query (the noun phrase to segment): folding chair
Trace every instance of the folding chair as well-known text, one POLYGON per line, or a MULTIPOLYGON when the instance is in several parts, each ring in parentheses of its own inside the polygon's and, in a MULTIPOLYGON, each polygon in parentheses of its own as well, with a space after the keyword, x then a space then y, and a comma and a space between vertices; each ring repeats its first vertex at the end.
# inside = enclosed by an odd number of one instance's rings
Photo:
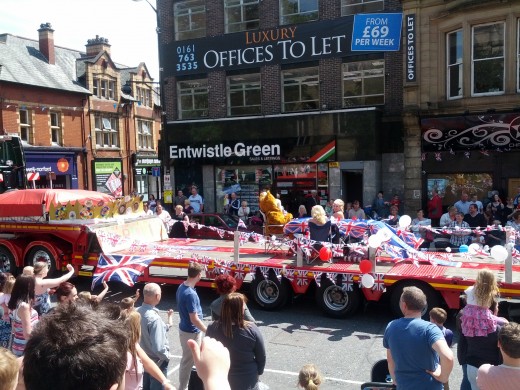
POLYGON ((265 248, 264 246, 265 254, 276 250, 283 250, 282 246, 283 244, 283 229, 284 225, 274 224, 268 224, 268 219, 263 211, 259 210, 262 216, 263 220, 263 234, 265 238, 265 248))
MULTIPOLYGON (((321 242, 331 242, 331 222, 327 221, 324 225, 318 225, 310 221, 309 220, 308 227, 309 231, 311 240, 321 242)), ((309 264, 319 259, 320 257, 320 251, 324 244, 319 243, 309 246, 310 254, 305 256, 307 264, 309 264)))

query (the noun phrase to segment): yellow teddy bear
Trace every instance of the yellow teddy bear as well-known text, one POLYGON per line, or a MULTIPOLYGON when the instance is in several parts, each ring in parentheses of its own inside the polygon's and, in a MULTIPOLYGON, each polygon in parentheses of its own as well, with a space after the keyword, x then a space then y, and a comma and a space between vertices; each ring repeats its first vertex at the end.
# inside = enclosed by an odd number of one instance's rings
MULTIPOLYGON (((265 215, 267 219, 267 225, 284 225, 288 222, 293 219, 292 213, 284 213, 278 206, 276 202, 277 199, 268 191, 264 191, 260 193, 259 200, 259 205, 260 209, 265 215)), ((272 233, 277 234, 283 233, 283 226, 278 227, 272 227, 268 230, 271 235, 272 233)))

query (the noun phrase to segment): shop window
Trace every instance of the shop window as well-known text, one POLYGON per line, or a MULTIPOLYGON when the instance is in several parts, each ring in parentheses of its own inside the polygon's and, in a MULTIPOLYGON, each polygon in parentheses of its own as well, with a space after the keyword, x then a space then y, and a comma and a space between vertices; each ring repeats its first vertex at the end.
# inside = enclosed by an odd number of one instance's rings
POLYGON ((312 67, 308 68, 299 68, 286 70, 282 72, 283 95, 283 112, 289 112, 311 110, 315 110, 319 108, 319 78, 318 67, 312 67))
POLYGON ((33 138, 32 113, 30 110, 24 109, 19 109, 20 125, 20 137, 23 142, 29 144, 33 144, 34 140, 33 138))
POLYGON ((472 30, 472 96, 500 94, 504 93, 504 64, 505 60, 504 41, 504 23, 495 23, 491 24, 474 26, 472 30))
POLYGON ((208 116, 208 84, 207 79, 197 80, 181 81, 177 83, 178 91, 178 97, 179 115, 181 119, 199 118, 208 116))
POLYGON ((228 113, 230 116, 241 115, 256 115, 261 113, 261 87, 260 74, 243 74, 245 75, 230 76, 227 78, 228 100, 228 113))
POLYGON ((153 141, 152 122, 138 119, 137 124, 138 122, 138 147, 141 149, 154 149, 153 141))
POLYGON ((375 105, 384 104, 385 66, 385 62, 382 58, 377 60, 361 61, 343 64, 343 106, 345 107, 375 105))
POLYGON ((179 1, 174 3, 174 13, 175 35, 175 40, 184 40, 202 37, 206 36, 206 9, 204 0, 187 0, 185 1, 179 1))
POLYGON ((259 0, 224 0, 224 10, 226 33, 227 33, 258 29, 259 27, 259 0))
POLYGON ((111 148, 119 147, 119 129, 118 122, 117 118, 113 117, 110 118, 106 117, 96 116, 95 119, 96 143, 97 147, 113 147, 111 148))
POLYGON ((318 8, 319 10, 319 4, 318 0, 280 0, 280 25, 295 24, 310 21, 317 20, 319 15, 318 8))
POLYGON ((463 34, 462 29, 448 34, 447 35, 447 81, 448 99, 459 98, 463 96, 463 34))
POLYGON ((380 11, 384 9, 384 0, 341 0, 341 16, 353 15, 361 13, 368 13, 380 11))
POLYGON ((54 112, 51 112, 50 115, 51 141, 53 145, 60 146, 63 144, 62 140, 62 136, 61 117, 60 113, 54 112))

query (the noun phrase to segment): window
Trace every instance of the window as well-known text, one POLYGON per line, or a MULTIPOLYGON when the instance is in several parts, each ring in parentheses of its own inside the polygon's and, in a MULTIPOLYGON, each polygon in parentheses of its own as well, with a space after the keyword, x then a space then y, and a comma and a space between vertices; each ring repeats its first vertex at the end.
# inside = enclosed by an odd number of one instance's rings
POLYGON ((316 20, 318 19, 318 0, 280 0, 280 24, 293 24, 316 20))
POLYGON ((141 149, 154 149, 153 141, 152 122, 138 119, 137 124, 138 122, 138 147, 141 149))
POLYGON ((25 143, 32 144, 33 142, 32 118, 32 111, 25 109, 19 109, 20 123, 20 136, 21 140, 25 143))
POLYGON ((345 107, 384 104, 385 67, 385 63, 383 59, 362 61, 343 64, 343 106, 345 107))
POLYGON ((474 26, 472 30, 472 95, 499 94, 504 92, 504 23, 495 23, 486 25, 474 26))
POLYGON ((51 111, 50 116, 51 141, 53 145, 62 145, 62 134, 61 121, 61 117, 60 113, 52 112, 51 111))
POLYGON ((196 118, 208 116, 208 84, 207 79, 202 79, 200 80, 196 80, 182 81, 178 82, 178 91, 179 117, 182 119, 196 118))
POLYGON ((179 1, 174 3, 175 40, 184 40, 202 37, 206 36, 206 15, 205 0, 186 0, 184 1, 179 1))
POLYGON ((107 117, 95 116, 96 145, 100 147, 119 147, 119 142, 118 119, 115 117, 107 117))
POLYGON ((259 27, 259 0, 224 0, 225 18, 226 33, 258 29, 259 27))
POLYGON ((283 95, 283 111, 286 112, 319 109, 319 84, 318 67, 311 67, 309 68, 302 68, 286 70, 282 72, 283 95))
POLYGON ((447 83, 448 99, 458 98, 463 96, 463 35, 462 30, 458 30, 447 35, 447 83))
POLYGON ((136 89, 136 97, 140 104, 147 107, 152 107, 151 91, 152 90, 144 88, 138 87, 136 89))
POLYGON ((243 74, 245 75, 229 76, 227 80, 228 88, 228 114, 232 116, 237 115, 253 115, 261 113, 261 89, 260 74, 243 74))
POLYGON ((93 95, 98 97, 112 100, 116 100, 116 82, 113 80, 109 80, 97 78, 93 78, 93 95))
POLYGON ((341 16, 354 15, 360 13, 369 13, 384 10, 384 0, 341 0, 341 16))

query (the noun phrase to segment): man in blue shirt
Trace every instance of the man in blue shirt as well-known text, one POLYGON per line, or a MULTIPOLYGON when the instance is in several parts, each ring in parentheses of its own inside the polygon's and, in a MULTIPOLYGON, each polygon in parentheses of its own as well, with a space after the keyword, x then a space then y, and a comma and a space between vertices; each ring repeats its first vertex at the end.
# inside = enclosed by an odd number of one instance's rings
POLYGON ((204 210, 204 204, 203 199, 198 193, 198 188, 194 186, 191 189, 191 195, 189 196, 190 206, 193 207, 193 212, 196 213, 203 212, 204 210))
POLYGON ((447 382, 453 367, 453 353, 448 346, 440 329, 436 325, 421 319, 421 314, 427 305, 426 296, 418 287, 405 287, 400 299, 400 308, 405 317, 390 322, 385 331, 383 344, 387 351, 388 368, 391 376, 398 389, 405 389, 443 390, 443 383, 447 382))
POLYGON ((188 387, 189 380, 194 361, 191 350, 188 345, 187 341, 193 338, 200 346, 202 338, 202 334, 207 328, 202 321, 203 316, 199 298, 195 290, 195 286, 200 280, 202 275, 203 265, 193 262, 188 265, 188 277, 186 281, 180 285, 177 291, 176 296, 177 305, 180 318, 179 327, 179 337, 182 350, 182 356, 179 369, 179 390, 186 390, 188 387))
MULTIPOLYGON (((159 285, 155 283, 147 283, 143 290, 143 305, 136 310, 141 316, 141 332, 140 345, 146 353, 157 365, 167 378, 167 370, 170 356, 168 339, 166 333, 171 326, 172 322, 173 310, 168 310, 168 325, 164 323, 156 306, 161 301, 161 289, 159 285)), ((156 380, 148 373, 144 371, 143 378, 143 390, 163 390, 163 384, 156 380)))

